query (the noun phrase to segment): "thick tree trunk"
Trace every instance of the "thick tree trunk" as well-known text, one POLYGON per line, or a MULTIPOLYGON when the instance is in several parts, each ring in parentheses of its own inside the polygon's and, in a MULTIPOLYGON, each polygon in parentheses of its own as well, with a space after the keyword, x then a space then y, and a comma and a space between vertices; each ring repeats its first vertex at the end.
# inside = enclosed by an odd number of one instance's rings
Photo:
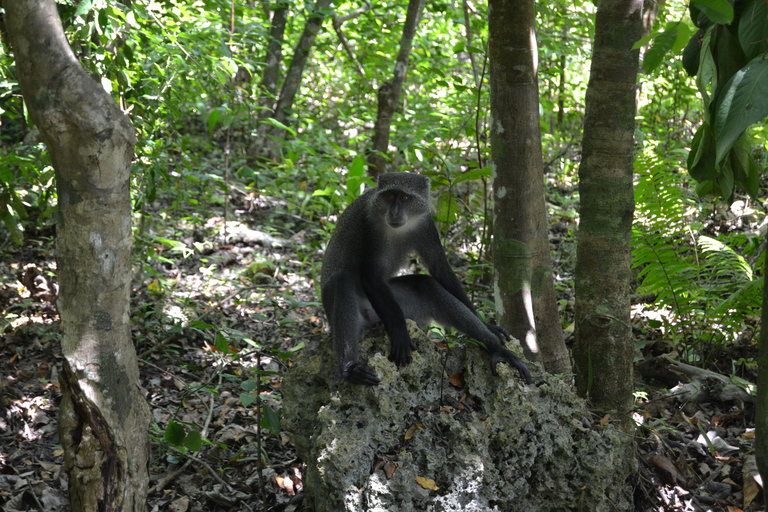
POLYGON ((553 373, 571 373, 570 358, 563 339, 552 276, 544 186, 539 111, 534 0, 489 0, 489 54, 491 91, 491 145, 494 174, 494 240, 493 244, 494 264, 497 279, 495 288, 497 309, 501 325, 521 342, 528 358, 543 361, 546 370, 553 373))
MULTIPOLYGON (((764 282, 761 330, 758 345, 758 372, 756 406, 756 433, 755 438, 756 442, 755 451, 757 466, 763 481, 763 489, 768 481, 768 276, 764 282)), ((764 277, 768 271, 768 265, 765 265, 764 277)), ((768 242, 768 236, 765 241, 768 242)))
POLYGON ((582 396, 588 396, 597 407, 620 412, 622 424, 627 428, 629 417, 625 414, 632 402, 632 364, 634 348, 630 318, 630 244, 634 207, 633 184, 633 151, 637 88, 636 80, 639 50, 631 49, 642 33, 642 0, 599 0, 597 11, 594 49, 587 92, 582 157, 579 173, 579 185, 581 206, 575 281, 575 337, 574 354, 577 388, 582 396))
POLYGON ((129 312, 132 237, 129 180, 135 137, 131 124, 112 99, 80 66, 65 37, 54 0, 6 0, 7 27, 15 58, 20 86, 31 115, 48 147, 55 168, 58 194, 58 214, 56 246, 60 291, 57 304, 61 318, 63 366, 61 381, 62 395, 58 423, 69 479, 71 511, 142 511, 146 509, 149 445, 147 428, 151 416, 140 385, 137 360, 131 338, 129 312))
POLYGON ((424 6, 424 0, 409 0, 406 18, 400 43, 400 49, 396 60, 393 79, 383 82, 377 94, 378 102, 378 108, 372 141, 372 150, 368 157, 369 173, 372 177, 386 172, 387 167, 387 160, 386 155, 389 144, 391 121, 399 102, 406 73, 408 68, 410 55, 414 37, 424 6))

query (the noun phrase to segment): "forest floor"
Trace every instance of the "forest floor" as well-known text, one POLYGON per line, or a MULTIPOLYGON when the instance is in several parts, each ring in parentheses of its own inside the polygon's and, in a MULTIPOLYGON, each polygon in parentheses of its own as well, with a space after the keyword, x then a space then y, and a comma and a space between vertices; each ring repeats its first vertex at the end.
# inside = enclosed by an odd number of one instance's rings
MULTIPOLYGON (((281 433, 275 411, 279 412, 281 376, 305 346, 327 338, 314 280, 319 266, 320 225, 285 212, 275 201, 241 196, 236 200, 237 222, 229 222, 226 242, 219 234, 224 221, 218 217, 173 226, 173 238, 196 250, 185 251, 166 240, 137 248, 156 252, 151 265, 136 277, 132 313, 142 381, 152 412, 152 442, 150 511, 302 511, 302 462, 296 456, 290 440, 281 433), (203 440, 201 450, 184 435, 199 431, 203 440), (257 395, 266 406, 260 412, 253 401, 257 395)), ((37 233, 22 246, 6 249, 0 259, 0 307, 4 315, 0 354, 0 505, 5 511, 27 510, 68 511, 67 478, 55 423, 59 401, 60 333, 55 304, 55 263, 51 234, 37 233)), ((639 474, 635 483, 636 510, 724 511, 765 509, 754 460, 754 406, 748 400, 719 395, 716 390, 703 398, 670 391, 674 381, 662 386, 664 368, 658 381, 644 381, 636 370, 637 407, 635 413, 639 474)), ((652 341, 638 360, 666 353, 667 360, 678 357, 676 347, 647 325, 648 305, 633 307, 635 335, 652 341)), ((704 382, 718 374, 730 377, 732 360, 754 357, 754 341, 748 340, 738 347, 721 347, 704 382)), ((561 228, 568 219, 554 219, 556 230, 551 236, 557 262, 566 262, 574 253, 573 238, 561 228)), ((567 286, 558 287, 566 318, 572 317, 573 290, 567 286)), ((452 259, 462 281, 466 282, 465 261, 452 259)), ((565 263, 555 271, 567 274, 565 263)))

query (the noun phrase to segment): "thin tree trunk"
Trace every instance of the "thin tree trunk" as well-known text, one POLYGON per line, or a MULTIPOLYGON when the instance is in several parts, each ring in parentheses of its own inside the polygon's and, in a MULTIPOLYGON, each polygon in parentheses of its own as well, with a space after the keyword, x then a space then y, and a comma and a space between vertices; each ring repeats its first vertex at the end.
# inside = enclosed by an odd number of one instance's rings
POLYGON ((579 171, 579 185, 581 206, 575 279, 575 337, 574 354, 577 388, 582 396, 588 396, 594 405, 603 409, 619 411, 621 423, 627 429, 630 418, 625 414, 632 402, 632 365, 634 346, 630 321, 630 244, 634 207, 633 184, 633 153, 637 87, 636 80, 639 50, 631 49, 642 33, 642 0, 599 0, 597 10, 594 49, 586 99, 586 107, 581 165, 579 171))
POLYGON ((284 123, 287 116, 287 111, 292 107, 301 82, 301 77, 312 47, 323 22, 329 13, 332 0, 316 0, 314 11, 308 14, 308 18, 301 36, 295 48, 292 60, 282 86, 273 117, 279 122, 284 123))
POLYGON ((31 116, 48 147, 56 173, 58 204, 56 251, 60 291, 57 304, 61 318, 63 366, 60 382, 63 394, 58 417, 59 434, 64 453, 72 511, 146 511, 149 448, 148 431, 150 412, 140 385, 137 360, 131 338, 129 308, 132 239, 129 182, 135 135, 128 119, 102 87, 83 71, 65 37, 54 0, 5 0, 7 28, 15 56, 19 84, 31 116))
MULTIPOLYGON (((471 26, 471 21, 469 13, 468 0, 462 0, 462 4, 467 43, 468 46, 473 46, 471 26)), ((474 81, 476 88, 480 88, 480 78, 473 51, 469 47, 467 50, 473 74, 474 81)))
POLYGON ((272 110, 277 91, 277 86, 279 79, 280 66, 282 59, 282 48, 285 29, 289 11, 288 7, 284 6, 274 11, 272 17, 270 28, 270 36, 265 58, 265 66, 262 77, 261 86, 262 96, 260 102, 260 106, 265 108, 260 113, 259 119, 262 119, 262 112, 266 112, 267 117, 272 110))
POLYGON ((491 107, 491 148, 494 170, 494 265, 497 278, 495 289, 500 324, 521 341, 527 356, 534 360, 542 360, 546 369, 553 373, 570 373, 570 359, 563 338, 552 277, 544 187, 539 111, 538 83, 536 71, 537 51, 534 34, 535 8, 533 0, 489 0, 489 51, 491 107))
POLYGON ((409 58, 418 23, 424 6, 424 0, 410 0, 408 5, 406 18, 400 43, 400 49, 396 60, 393 79, 383 82, 377 94, 378 102, 378 108, 372 141, 372 150, 368 157, 369 173, 372 177, 386 172, 387 160, 386 155, 389 144, 391 121, 399 102, 405 77, 409 63, 409 58))
POLYGON ((260 109, 257 115, 256 135, 249 150, 249 156, 258 157, 263 153, 262 149, 265 145, 265 140, 268 127, 263 121, 273 115, 282 58, 282 48, 285 29, 289 12, 288 6, 277 9, 273 12, 270 27, 270 35, 265 58, 265 67, 262 75, 259 105, 260 109))

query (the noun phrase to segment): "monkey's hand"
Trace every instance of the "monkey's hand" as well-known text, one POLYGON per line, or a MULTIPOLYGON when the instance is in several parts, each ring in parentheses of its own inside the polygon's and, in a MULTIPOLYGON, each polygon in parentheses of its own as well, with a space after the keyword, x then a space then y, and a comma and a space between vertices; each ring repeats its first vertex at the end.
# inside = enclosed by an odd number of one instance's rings
POLYGON ((507 363, 513 367, 516 368, 527 384, 531 384, 532 382, 529 370, 522 360, 506 349, 500 347, 491 354, 491 368, 494 376, 498 376, 496 365, 503 362, 507 363))
POLYGON ((391 347, 390 354, 388 359, 393 362, 398 366, 405 366, 411 362, 411 351, 416 349, 416 347, 408 334, 405 332, 402 336, 394 336, 390 335, 391 347))
POLYGON ((372 369, 363 363, 357 362, 349 362, 344 367, 342 374, 342 378, 353 384, 371 386, 379 385, 380 380, 372 369))
POLYGON ((493 333, 503 341, 509 341, 511 338, 510 334, 506 330, 499 326, 484 322, 485 326, 493 333))

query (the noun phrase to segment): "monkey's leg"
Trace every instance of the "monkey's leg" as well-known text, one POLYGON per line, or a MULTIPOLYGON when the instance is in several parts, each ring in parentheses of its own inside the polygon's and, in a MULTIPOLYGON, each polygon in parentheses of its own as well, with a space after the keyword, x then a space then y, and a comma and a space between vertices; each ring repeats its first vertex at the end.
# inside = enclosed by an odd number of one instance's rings
POLYGON ((363 316, 358 292, 353 277, 346 273, 339 273, 322 285, 322 301, 330 322, 334 352, 339 361, 343 378, 353 384, 366 385, 370 386, 377 385, 380 381, 372 369, 359 361, 359 346, 361 333, 366 323, 371 320, 363 316))
POLYGON ((377 317, 381 320, 384 325, 390 340, 390 352, 388 359, 398 366, 403 366, 411 363, 411 352, 415 346, 408 333, 404 314, 401 307, 388 284, 377 276, 367 275, 362 280, 362 287, 366 296, 366 303, 370 304, 377 317))
POLYGON ((497 376, 496 365, 501 362, 505 362, 516 368, 527 383, 531 383, 530 373, 522 360, 506 349, 501 343, 498 336, 464 304, 430 276, 425 274, 398 276, 390 280, 390 286, 406 317, 412 319, 421 325, 433 320, 443 325, 452 327, 477 340, 484 344, 491 357, 491 367, 493 374, 497 376))

